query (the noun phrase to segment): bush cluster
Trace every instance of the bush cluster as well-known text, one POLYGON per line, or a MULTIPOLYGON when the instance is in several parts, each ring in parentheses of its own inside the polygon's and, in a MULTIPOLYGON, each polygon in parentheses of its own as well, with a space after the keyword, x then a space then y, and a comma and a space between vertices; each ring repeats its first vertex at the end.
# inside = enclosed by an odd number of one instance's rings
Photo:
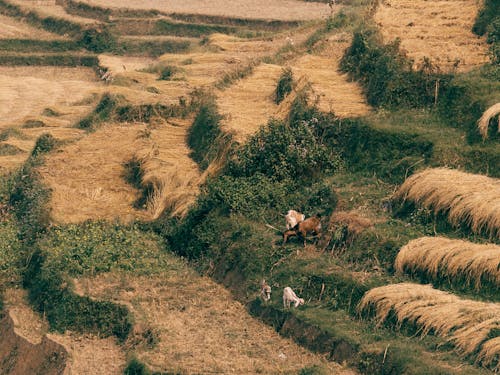
POLYGON ((475 33, 482 36, 487 34, 487 41, 490 45, 490 51, 493 64, 500 64, 500 17, 499 13, 500 5, 500 0, 486 0, 483 7, 477 17, 473 29, 475 33))
POLYGON ((275 92, 275 100, 276 104, 281 103, 288 94, 292 91, 293 87, 293 73, 291 68, 284 68, 279 78, 275 92))

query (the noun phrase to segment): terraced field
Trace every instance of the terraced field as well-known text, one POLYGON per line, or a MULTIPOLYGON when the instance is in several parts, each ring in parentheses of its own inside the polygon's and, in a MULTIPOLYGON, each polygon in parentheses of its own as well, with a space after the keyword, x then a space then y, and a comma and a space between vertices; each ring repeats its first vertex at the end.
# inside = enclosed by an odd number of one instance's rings
POLYGON ((468 71, 483 64, 488 61, 487 46, 483 38, 479 38, 472 33, 472 27, 480 6, 480 2, 467 0, 449 1, 400 1, 384 0, 377 9, 374 19, 380 27, 385 41, 389 42, 397 38, 401 39, 401 48, 407 52, 409 57, 413 59, 416 66, 420 66, 425 58, 429 58, 431 62, 444 71, 451 71, 455 69, 461 72, 468 71))
POLYGON ((146 1, 86 0, 81 2, 4 0, 0 6, 0 112, 0 373, 135 374, 165 373, 274 374, 332 374, 483 375, 500 370, 499 301, 499 159, 495 117, 479 131, 477 121, 498 95, 495 65, 489 61, 486 40, 471 33, 477 13, 489 1, 367 1, 333 3, 287 0, 272 1, 146 1), (284 214, 291 208, 321 219, 322 233, 293 236, 283 244, 284 214), (283 309, 282 290, 290 285, 304 304, 283 309), (264 302, 259 294, 263 278, 272 288, 271 298, 264 302), (382 45, 399 36, 401 51, 414 61, 405 60, 396 48, 382 45), (428 62, 451 76, 439 75, 427 65, 423 72, 410 69, 428 62), (283 100, 277 103, 277 89, 283 89, 283 100))

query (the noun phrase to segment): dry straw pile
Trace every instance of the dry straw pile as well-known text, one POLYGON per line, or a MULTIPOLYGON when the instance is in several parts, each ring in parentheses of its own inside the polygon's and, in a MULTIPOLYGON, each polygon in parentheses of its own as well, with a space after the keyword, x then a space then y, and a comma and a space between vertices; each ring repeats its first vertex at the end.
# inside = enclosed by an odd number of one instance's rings
POLYGON ((401 249, 395 261, 396 272, 423 273, 435 279, 443 278, 459 278, 460 282, 464 277, 469 285, 473 284, 477 289, 481 289, 481 282, 486 280, 496 286, 500 286, 500 246, 492 244, 476 244, 466 241, 449 239, 441 237, 423 237, 411 241, 401 249))
POLYGON ((380 325, 394 315, 399 326, 405 322, 418 326, 423 337, 431 332, 455 345, 461 354, 465 356, 474 356, 478 362, 485 366, 492 367, 496 366, 496 370, 500 370, 498 359, 500 355, 500 341, 498 335, 498 331, 500 327, 500 304, 461 299, 452 294, 433 289, 432 286, 408 283, 402 283, 372 289, 365 294, 358 307, 359 312, 370 311, 372 308, 375 313, 375 320, 380 325))
POLYGON ((469 225, 474 232, 478 233, 484 231, 493 236, 500 237, 500 180, 480 175, 471 174, 445 168, 436 168, 422 171, 413 175, 406 180, 395 194, 395 198, 404 201, 412 201, 437 213, 448 213, 448 219, 452 225, 458 226, 462 223, 469 225))
POLYGON ((482 116, 478 121, 478 127, 479 131, 483 138, 485 140, 488 136, 488 132, 490 120, 494 118, 495 116, 499 116, 497 120, 498 120, 498 132, 500 132, 500 103, 496 103, 496 104, 492 106, 485 111, 482 116))

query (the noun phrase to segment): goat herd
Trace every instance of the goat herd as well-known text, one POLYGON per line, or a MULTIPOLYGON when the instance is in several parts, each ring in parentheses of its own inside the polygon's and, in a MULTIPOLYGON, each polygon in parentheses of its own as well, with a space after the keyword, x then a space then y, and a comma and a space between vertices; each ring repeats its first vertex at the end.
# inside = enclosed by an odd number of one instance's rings
MULTIPOLYGON (((321 217, 318 213, 316 216, 305 219, 305 215, 294 210, 289 210, 285 216, 286 222, 286 230, 283 234, 283 244, 285 244, 290 237, 297 236, 303 240, 305 247, 307 234, 311 233, 316 236, 321 233, 321 217)), ((290 308, 291 303, 293 302, 295 307, 305 304, 304 299, 298 297, 290 287, 285 287, 283 291, 283 302, 284 308, 290 308)), ((270 300, 271 296, 271 286, 264 280, 262 279, 260 296, 266 302, 270 300)))

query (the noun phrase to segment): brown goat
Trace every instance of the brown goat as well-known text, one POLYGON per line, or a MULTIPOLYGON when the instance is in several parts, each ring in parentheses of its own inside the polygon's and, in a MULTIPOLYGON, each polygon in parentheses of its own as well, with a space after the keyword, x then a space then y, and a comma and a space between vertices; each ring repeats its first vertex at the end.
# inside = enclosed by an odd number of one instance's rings
POLYGON ((290 237, 294 236, 298 236, 302 238, 304 242, 304 246, 306 246, 306 237, 309 232, 315 235, 320 235, 322 227, 320 219, 321 217, 319 214, 314 217, 311 217, 297 224, 296 226, 289 230, 286 230, 283 234, 283 244, 285 244, 290 237))

